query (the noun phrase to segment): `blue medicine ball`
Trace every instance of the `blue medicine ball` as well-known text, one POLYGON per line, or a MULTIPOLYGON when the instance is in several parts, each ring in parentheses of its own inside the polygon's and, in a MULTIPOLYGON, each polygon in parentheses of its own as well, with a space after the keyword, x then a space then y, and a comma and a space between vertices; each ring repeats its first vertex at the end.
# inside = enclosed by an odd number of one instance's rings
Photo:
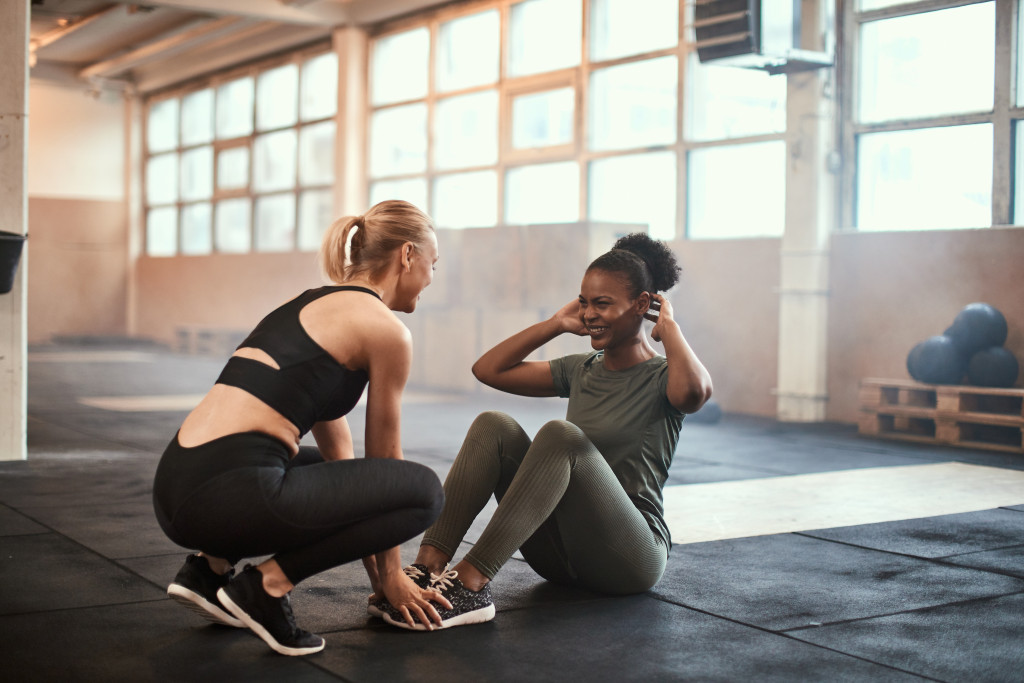
POLYGON ((946 332, 946 336, 950 337, 965 355, 969 358, 974 354, 986 348, 1002 346, 1007 338, 1008 328, 1006 320, 1002 313, 992 306, 985 303, 972 303, 965 307, 956 317, 952 325, 946 332))
POLYGON ((910 352, 907 359, 907 368, 912 377, 921 382, 931 384, 957 384, 961 382, 966 369, 967 359, 950 337, 939 335, 920 342, 910 352))
POLYGON ((970 384, 989 387, 1012 387, 1017 380, 1019 369, 1019 364, 1013 353, 1002 347, 992 347, 978 352, 972 356, 969 362, 967 371, 970 384))

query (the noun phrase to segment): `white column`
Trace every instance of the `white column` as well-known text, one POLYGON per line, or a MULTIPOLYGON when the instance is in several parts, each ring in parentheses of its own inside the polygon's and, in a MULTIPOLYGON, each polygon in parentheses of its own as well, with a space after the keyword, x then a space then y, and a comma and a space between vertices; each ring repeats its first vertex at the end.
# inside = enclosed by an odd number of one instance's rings
POLYGON ((367 63, 368 38, 365 31, 357 27, 344 27, 333 31, 333 47, 338 57, 338 103, 336 145, 335 216, 362 214, 367 208, 366 156, 367 152, 367 94, 369 90, 367 79, 368 70, 367 63))
MULTIPOLYGON (((28 114, 28 70, 29 0, 7 0, 0 3, 0 230, 11 233, 25 234, 27 230, 26 161, 28 114)), ((26 362, 27 318, 26 313, 27 291, 28 248, 25 244, 12 292, 0 295, 0 460, 22 460, 27 458, 27 423, 26 362)))
POLYGON ((142 254, 145 214, 143 208, 142 167, 144 158, 142 145, 143 113, 144 109, 141 97, 133 92, 125 92, 124 135, 125 139, 124 162, 124 186, 127 249, 126 254, 127 261, 125 282, 126 290, 126 332, 128 336, 136 336, 138 332, 138 290, 136 274, 138 260, 142 254))
MULTIPOLYGON (((836 178, 832 170, 834 164, 836 113, 833 68, 788 75, 787 112, 786 224, 781 251, 777 417, 781 421, 811 422, 824 421, 827 407, 827 334, 829 299, 829 237, 836 221, 836 178)), ((832 21, 822 21, 822 12, 828 12, 818 0, 808 0, 803 3, 803 44, 807 49, 820 50, 825 46, 824 27, 832 21)))

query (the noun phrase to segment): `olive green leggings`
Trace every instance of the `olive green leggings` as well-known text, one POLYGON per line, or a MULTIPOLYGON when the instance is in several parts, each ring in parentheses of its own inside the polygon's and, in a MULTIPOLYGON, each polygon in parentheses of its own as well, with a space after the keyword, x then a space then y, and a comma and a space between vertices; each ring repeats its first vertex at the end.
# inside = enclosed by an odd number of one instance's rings
POLYGON ((440 517, 425 533, 421 544, 433 546, 452 557, 473 521, 493 493, 500 505, 465 560, 492 579, 518 548, 533 570, 549 581, 577 585, 603 593, 626 594, 642 592, 653 586, 664 572, 668 553, 664 543, 629 499, 603 456, 577 426, 563 420, 550 421, 539 430, 533 442, 515 420, 501 412, 485 412, 475 419, 444 484, 445 502, 440 517))

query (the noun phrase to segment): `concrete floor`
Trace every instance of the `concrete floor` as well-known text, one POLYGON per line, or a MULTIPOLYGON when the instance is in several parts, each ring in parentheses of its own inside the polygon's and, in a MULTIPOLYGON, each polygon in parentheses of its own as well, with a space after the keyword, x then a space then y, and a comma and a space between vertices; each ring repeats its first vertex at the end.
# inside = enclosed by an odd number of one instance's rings
MULTIPOLYGON (((157 458, 196 396, 206 391, 223 361, 182 356, 149 346, 75 344, 33 348, 29 360, 29 461, 0 463, 0 654, 6 681, 342 680, 347 681, 741 681, 865 680, 1024 681, 1024 485, 1014 489, 1024 467, 1024 456, 863 439, 845 425, 796 426, 730 415, 716 425, 686 423, 670 479, 674 537, 685 540, 690 531, 708 532, 714 540, 676 543, 663 581, 643 596, 610 598, 549 585, 514 558, 492 584, 498 615, 492 623, 432 633, 403 632, 364 615, 368 585, 360 565, 339 567, 300 584, 293 599, 299 624, 326 637, 325 652, 305 658, 278 657, 248 632, 210 625, 166 598, 165 590, 185 553, 164 537, 153 517, 149 493, 157 458), (822 509, 795 504, 811 495, 789 493, 785 502, 739 494, 808 480, 820 487, 881 468, 911 474, 900 492, 863 490, 841 525, 819 529, 822 509), (972 472, 1005 473, 1000 491, 975 490, 959 503, 963 464, 972 472), (699 493, 739 518, 740 530, 716 536, 710 502, 680 513, 699 493), (792 508, 789 533, 743 532, 744 517, 754 522, 777 514, 783 502, 792 508), (927 485, 928 514, 882 511, 879 506, 920 493, 927 485), (912 475, 949 472, 940 480, 912 475)), ((482 409, 499 408, 516 415, 530 432, 565 410, 561 400, 520 400, 487 391, 468 398, 410 392, 404 416, 405 454, 444 475, 472 418, 482 409)), ((361 449, 362 408, 350 416, 361 449)), ((407 562, 415 555, 416 539, 403 548, 407 562)))

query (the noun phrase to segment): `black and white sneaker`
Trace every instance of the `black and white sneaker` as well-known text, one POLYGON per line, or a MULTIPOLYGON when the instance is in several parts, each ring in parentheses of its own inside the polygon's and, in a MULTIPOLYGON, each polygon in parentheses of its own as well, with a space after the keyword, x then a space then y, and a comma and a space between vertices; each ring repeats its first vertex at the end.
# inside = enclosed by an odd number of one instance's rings
POLYGON ((293 656, 312 654, 323 650, 325 642, 323 638, 296 626, 288 594, 280 598, 271 597, 263 588, 261 571, 250 565, 218 592, 218 597, 225 608, 252 630, 274 650, 280 654, 293 656))
POLYGON ((244 624, 225 610, 217 597, 217 591, 228 583, 234 573, 234 569, 221 576, 211 569, 207 560, 199 555, 193 554, 187 557, 185 563, 177 573, 173 581, 167 588, 167 593, 172 599, 212 622, 238 628, 245 628, 244 624))
MULTIPOLYGON (((425 565, 419 564, 412 564, 403 568, 403 572, 412 579, 414 583, 421 588, 428 588, 433 577, 425 565)), ((368 602, 367 609, 367 614, 373 617, 381 618, 388 607, 390 607, 386 597, 373 594, 368 602)))
MULTIPOLYGON (((441 625, 437 628, 448 628, 454 626, 482 623, 494 619, 495 609, 490 596, 489 582, 479 591, 468 590, 458 578, 458 572, 454 570, 447 570, 440 575, 434 575, 430 587, 443 595, 453 605, 451 610, 437 605, 435 608, 441 618, 441 625)), ((391 625, 413 630, 428 630, 426 625, 418 622, 411 626, 405 621, 397 610, 389 605, 382 618, 391 625)))

